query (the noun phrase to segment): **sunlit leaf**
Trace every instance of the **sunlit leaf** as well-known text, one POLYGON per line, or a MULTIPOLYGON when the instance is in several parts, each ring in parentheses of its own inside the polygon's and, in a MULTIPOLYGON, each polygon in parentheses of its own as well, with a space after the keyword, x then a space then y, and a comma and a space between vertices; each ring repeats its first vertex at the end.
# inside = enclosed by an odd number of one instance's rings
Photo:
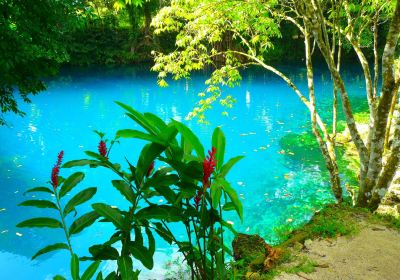
POLYGON ((79 280, 79 260, 77 255, 75 254, 73 254, 71 258, 71 265, 70 263, 71 271, 71 276, 73 280, 79 280))
POLYGON ((216 162, 216 166, 217 172, 223 166, 225 150, 225 146, 226 142, 225 137, 220 127, 216 127, 214 131, 212 137, 212 145, 216 150, 216 156, 215 154, 216 162))
POLYGON ((98 220, 99 216, 95 211, 93 211, 83 215, 74 221, 71 225, 69 229, 69 233, 70 235, 79 233, 80 232, 87 227, 88 227, 94 223, 97 218, 98 220))
POLYGON ((16 225, 18 227, 41 227, 58 228, 62 228, 62 223, 56 219, 44 217, 40 217, 38 218, 34 218, 26 220, 16 225))
POLYGON ((96 203, 92 205, 93 209, 101 216, 102 216, 114 224, 117 228, 121 229, 124 228, 124 218, 120 213, 119 211, 105 204, 101 203, 96 203))
POLYGON ((85 176, 84 173, 80 172, 75 172, 77 173, 74 173, 67 178, 62 185, 59 192, 59 197, 61 198, 73 189, 77 184, 83 180, 85 176))
POLYGON ((57 243, 45 247, 36 252, 32 257, 32 260, 43 254, 54 251, 63 249, 68 250, 69 250, 69 248, 67 244, 63 243, 57 243))
POLYGON ((64 209, 64 214, 65 216, 69 214, 75 207, 89 200, 96 194, 97 188, 93 187, 82 190, 78 193, 69 200, 64 209))
POLYGON ((45 200, 28 200, 23 202, 17 205, 20 206, 31 206, 41 208, 47 208, 58 209, 58 207, 52 202, 45 200))

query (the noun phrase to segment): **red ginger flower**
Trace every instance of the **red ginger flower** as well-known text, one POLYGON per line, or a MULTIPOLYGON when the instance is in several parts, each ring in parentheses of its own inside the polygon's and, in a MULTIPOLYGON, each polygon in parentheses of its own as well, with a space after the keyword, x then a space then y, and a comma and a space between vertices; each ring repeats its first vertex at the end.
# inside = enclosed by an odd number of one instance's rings
POLYGON ((64 151, 60 151, 57 158, 57 162, 56 163, 52 169, 51 178, 51 183, 54 189, 56 189, 58 185, 58 181, 59 173, 60 168, 64 154, 64 151))
POLYGON ((203 181, 202 179, 203 186, 203 190, 205 191, 198 191, 194 199, 196 210, 199 206, 203 196, 206 189, 210 187, 210 177, 214 171, 216 166, 216 161, 215 156, 216 150, 213 146, 211 150, 211 151, 208 152, 208 156, 204 159, 203 164, 203 181))
POLYGON ((209 179, 211 175, 214 171, 216 166, 216 161, 215 156, 216 150, 213 146, 211 150, 211 151, 208 152, 208 156, 204 159, 203 166, 203 180, 202 182, 205 189, 207 189, 210 185, 209 179))
POLYGON ((197 191, 197 193, 195 197, 194 198, 195 206, 197 210, 199 206, 203 196, 203 191, 197 191))
POLYGON ((105 141, 101 140, 99 143, 98 148, 99 154, 107 158, 107 149, 105 141))

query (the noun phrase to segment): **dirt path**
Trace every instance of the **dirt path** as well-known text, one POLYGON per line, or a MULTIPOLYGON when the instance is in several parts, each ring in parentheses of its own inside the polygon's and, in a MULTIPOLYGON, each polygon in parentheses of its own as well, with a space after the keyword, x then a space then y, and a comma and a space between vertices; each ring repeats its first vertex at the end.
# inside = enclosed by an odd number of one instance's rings
POLYGON ((382 280, 395 280, 400 279, 400 232, 381 226, 372 226, 362 229, 360 233, 353 237, 340 237, 335 240, 325 240, 305 241, 305 247, 301 254, 306 256, 313 260, 317 263, 316 271, 310 274, 300 273, 292 275, 287 274, 283 274, 275 278, 275 280, 302 280, 306 279, 319 280, 382 280))

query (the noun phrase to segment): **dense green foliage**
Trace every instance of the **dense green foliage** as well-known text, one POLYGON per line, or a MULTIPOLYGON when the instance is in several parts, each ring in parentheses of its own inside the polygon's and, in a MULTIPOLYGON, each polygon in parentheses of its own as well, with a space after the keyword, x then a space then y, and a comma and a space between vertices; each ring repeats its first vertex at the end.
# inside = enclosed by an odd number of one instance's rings
MULTIPOLYGON (((29 102, 29 94, 35 94, 44 89, 45 86, 42 79, 46 76, 52 75, 57 72, 59 64, 68 61, 68 56, 63 39, 66 30, 70 29, 74 19, 75 10, 79 2, 53 0, 34 1, 28 0, 4 0, 0 2, 0 104, 2 113, 9 111, 20 114, 24 113, 18 108, 17 99, 13 92, 17 92, 23 101, 29 102)), ((0 115, 0 125, 4 123, 4 119, 0 115)))
MULTIPOLYGON (((118 269, 107 275, 105 279, 138 279, 141 270, 134 270, 132 258, 138 261, 149 270, 154 266, 153 257, 156 247, 155 233, 169 243, 178 247, 190 269, 191 276, 197 279, 225 279, 227 274, 226 255, 232 255, 231 250, 224 242, 227 230, 236 233, 231 224, 224 220, 223 214, 233 210, 243 220, 243 209, 238 195, 225 178, 233 166, 244 157, 240 156, 227 160, 224 158, 226 141, 222 131, 218 126, 214 131, 211 142, 212 148, 206 157, 204 147, 194 133, 182 123, 174 121, 167 124, 155 115, 150 113, 143 114, 124 104, 117 103, 127 111, 126 115, 146 131, 127 129, 119 130, 114 139, 109 142, 103 133, 95 131, 100 137, 98 152, 86 151, 87 159, 74 160, 63 164, 64 168, 88 166, 92 168, 107 168, 120 179, 112 180, 111 184, 129 204, 126 209, 122 209, 118 202, 115 207, 105 203, 92 203, 93 211, 83 215, 73 221, 68 228, 64 219, 72 212, 76 212, 76 207, 92 198, 96 192, 96 187, 84 189, 73 196, 68 202, 61 204, 61 199, 75 187, 85 175, 78 171, 65 180, 57 175, 62 161, 63 151, 59 155, 57 163, 53 169, 51 180, 53 188, 41 187, 28 190, 30 192, 43 192, 55 195, 56 204, 50 199, 25 201, 20 205, 54 209, 59 211, 59 219, 43 217, 29 219, 18 224, 19 227, 36 227, 63 228, 67 242, 50 245, 40 250, 33 258, 48 252, 61 249, 68 249, 71 254, 71 274, 73 279, 90 279, 95 273, 101 261, 109 260, 116 261, 118 269), (111 223, 115 228, 108 241, 102 244, 92 245, 89 249, 91 256, 79 258, 74 254, 69 237, 90 226, 100 218, 99 222, 111 223), (149 141, 143 148, 135 165, 126 157, 125 166, 111 161, 111 148, 124 138, 132 138, 149 141), (80 277, 79 260, 93 261, 88 269, 80 277), (186 231, 185 235, 171 231, 171 223, 180 223, 186 231), (160 162, 164 165, 156 170, 155 166, 160 162)), ((103 279, 101 271, 95 279, 103 279)))

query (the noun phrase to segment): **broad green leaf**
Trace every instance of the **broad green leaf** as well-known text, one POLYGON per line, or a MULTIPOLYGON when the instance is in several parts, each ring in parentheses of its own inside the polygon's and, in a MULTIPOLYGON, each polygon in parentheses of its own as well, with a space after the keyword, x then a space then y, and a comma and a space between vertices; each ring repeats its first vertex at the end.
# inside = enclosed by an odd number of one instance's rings
POLYGON ((38 218, 34 218, 26 220, 16 225, 18 227, 39 227, 58 228, 62 228, 62 223, 56 219, 44 217, 40 217, 38 218))
POLYGON ((179 182, 179 177, 175 174, 166 174, 168 175, 164 175, 154 176, 150 178, 146 181, 146 187, 149 187, 154 186, 152 187, 159 186, 168 186, 173 185, 179 182))
POLYGON ((20 206, 31 206, 41 208, 47 208, 58 209, 58 207, 52 202, 45 200, 28 200, 23 202, 17 205, 20 206))
POLYGON ((145 145, 140 154, 136 169, 136 179, 141 183, 143 179, 147 173, 149 167, 152 162, 165 150, 165 146, 160 145, 155 143, 152 143, 145 145))
POLYGON ((218 179, 217 179, 213 181, 210 188, 211 188, 211 194, 212 206, 214 209, 218 209, 218 208, 222 193, 222 187, 218 179))
POLYGON ((133 277, 133 269, 132 260, 130 256, 122 256, 117 259, 118 268, 119 273, 120 271, 121 279, 132 279, 133 277))
POLYGON ((75 254, 73 254, 71 258, 71 262, 70 267, 71 265, 71 276, 73 280, 79 280, 79 260, 77 255, 75 254))
POLYGON ((64 277, 60 275, 57 275, 53 277, 53 280, 66 280, 66 278, 64 278, 64 277))
POLYGON ((196 152, 196 153, 201 160, 205 158, 204 148, 197 136, 185 125, 184 124, 174 120, 172 122, 173 124, 182 135, 191 145, 196 152))
POLYGON ((97 270, 101 262, 102 261, 95 261, 88 267, 82 275, 81 280, 88 280, 92 279, 92 278, 97 270))
POLYGON ((90 188, 85 189, 78 193, 69 200, 64 209, 64 216, 68 215, 75 207, 91 199, 95 194, 98 188, 92 187, 90 188))
POLYGON ((139 125, 146 130, 152 134, 155 135, 157 134, 157 130, 144 116, 144 115, 134 109, 130 106, 117 101, 116 102, 116 103, 127 111, 128 111, 127 115, 132 119, 139 125))
POLYGON ((242 222, 243 220, 243 207, 241 202, 236 192, 225 179, 221 179, 219 180, 218 180, 222 186, 224 191, 230 198, 235 208, 235 209, 239 216, 242 222))
POLYGON ((190 156, 192 152, 193 149, 189 141, 185 140, 185 138, 182 134, 181 136, 181 147, 183 147, 184 154, 187 156, 190 156))
POLYGON ((135 241, 134 241, 137 245, 142 246, 143 246, 144 241, 141 229, 141 227, 137 225, 134 225, 134 227, 135 241))
POLYGON ((166 145, 166 143, 164 141, 157 137, 153 135, 147 134, 143 132, 137 130, 127 129, 123 129, 125 130, 121 130, 117 131, 117 136, 124 138, 133 138, 145 140, 147 141, 156 143, 162 145, 166 145))
POLYGON ((145 230, 148 237, 148 239, 149 249, 148 249, 150 254, 153 256, 155 251, 155 240, 153 235, 151 231, 147 226, 145 229, 145 230))
POLYGON ((125 181, 121 180, 113 180, 112 183, 113 186, 129 201, 133 204, 135 203, 135 195, 131 187, 125 181))
POLYGON ((47 187, 43 187, 43 186, 41 187, 37 187, 31 188, 25 191, 24 194, 25 195, 26 193, 33 192, 44 192, 52 194, 55 192, 53 190, 47 187))
POLYGON ((114 271, 110 273, 109 273, 104 280, 118 280, 118 278, 115 271, 114 271))
POLYGON ((66 249, 64 250, 69 250, 69 248, 67 244, 63 243, 57 243, 45 247, 36 252, 32 257, 32 260, 43 254, 53 251, 57 250, 66 249))
POLYGON ((153 267, 154 266, 153 257, 148 250, 144 246, 134 242, 131 242, 129 247, 130 251, 134 257, 136 259, 140 261, 146 268, 151 270, 153 267))
POLYGON ((118 210, 113 208, 108 205, 101 203, 96 203, 92 205, 93 209, 101 216, 102 216, 114 224, 117 228, 121 229, 124 228, 124 218, 118 210))
POLYGON ((170 222, 178 221, 182 220, 181 211, 179 208, 171 206, 163 205, 153 205, 146 207, 138 211, 136 215, 138 219, 151 219, 166 220, 170 222))
POLYGON ((173 237, 169 231, 159 222, 155 222, 154 225, 157 227, 153 230, 157 231, 155 232, 168 243, 171 245, 173 241, 173 237))
POLYGON ((212 145, 216 150, 216 169, 219 170, 223 166, 225 150, 225 146, 226 142, 224 134, 219 126, 214 131, 212 137, 212 145))
POLYGON ((144 116, 149 123, 156 127, 161 131, 167 128, 167 124, 160 118, 157 115, 147 112, 143 114, 145 115, 144 116))
POLYGON ((98 220, 99 216, 95 211, 91 211, 91 212, 85 214, 80 217, 74 221, 71 225, 69 229, 69 233, 70 235, 79 233, 80 232, 87 227, 88 227, 94 223, 97 218, 98 220))
POLYGON ((103 280, 103 276, 101 271, 100 271, 97 276, 96 279, 97 280, 103 280))
POLYGON ((228 202, 224 204, 222 208, 224 211, 230 211, 235 210, 235 207, 233 203, 232 202, 228 202))
POLYGON ((61 187, 59 193, 59 197, 61 198, 73 189, 77 184, 83 180, 85 176, 84 173, 80 172, 75 172, 77 173, 74 173, 67 178, 61 187))
POLYGON ((158 194, 164 197, 169 203, 173 204, 176 202, 177 198, 176 194, 170 187, 164 186, 157 186, 153 188, 158 192, 158 194))
POLYGON ((89 251, 95 259, 100 260, 117 260, 119 256, 119 254, 117 250, 111 246, 109 245, 94 245, 90 247, 89 246, 89 251))
POLYGON ((106 157, 99 154, 95 152, 89 151, 85 151, 85 154, 89 156, 99 160, 100 161, 107 161, 107 158, 106 157))
POLYGON ((101 165, 101 163, 100 162, 96 160, 85 159, 81 159, 79 160, 75 160, 69 161, 63 164, 62 167, 63 168, 68 168, 80 166, 93 165, 101 165))
POLYGON ((233 166, 239 161, 243 158, 245 157, 243 156, 237 156, 230 159, 222 166, 220 171, 218 175, 218 177, 224 178, 228 173, 233 166))

